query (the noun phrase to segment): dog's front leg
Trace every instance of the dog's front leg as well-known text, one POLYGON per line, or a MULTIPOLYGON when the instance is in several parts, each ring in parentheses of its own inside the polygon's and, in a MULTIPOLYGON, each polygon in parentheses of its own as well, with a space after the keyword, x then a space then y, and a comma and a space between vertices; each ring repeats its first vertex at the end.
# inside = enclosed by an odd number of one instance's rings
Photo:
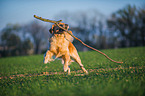
POLYGON ((45 53, 44 60, 44 64, 45 64, 51 61, 54 61, 54 59, 52 59, 52 56, 55 54, 49 50, 45 53))

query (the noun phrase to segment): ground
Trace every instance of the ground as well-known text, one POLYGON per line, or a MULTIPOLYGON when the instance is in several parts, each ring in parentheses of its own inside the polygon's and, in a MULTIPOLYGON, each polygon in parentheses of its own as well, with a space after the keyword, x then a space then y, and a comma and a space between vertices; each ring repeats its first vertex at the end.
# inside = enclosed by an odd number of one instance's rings
POLYGON ((107 59, 102 55, 94 51, 83 52, 79 52, 80 57, 84 66, 88 71, 89 73, 88 75, 84 75, 77 64, 78 63, 72 63, 71 68, 71 75, 67 75, 66 73, 63 73, 63 65, 62 65, 60 60, 57 60, 48 64, 43 64, 43 55, 24 56, 16 57, 0 58, 0 96, 9 96, 14 95, 12 96, 27 95, 33 95, 31 96, 41 95, 46 96, 57 95, 67 96, 65 95, 77 96, 81 95, 86 96, 98 96, 111 95, 131 96, 129 95, 136 96, 144 96, 145 94, 144 89, 145 91, 145 47, 138 47, 134 48, 124 48, 118 49, 100 50, 105 53, 111 58, 118 61, 123 61, 124 63, 123 64, 119 64, 112 62, 107 59))

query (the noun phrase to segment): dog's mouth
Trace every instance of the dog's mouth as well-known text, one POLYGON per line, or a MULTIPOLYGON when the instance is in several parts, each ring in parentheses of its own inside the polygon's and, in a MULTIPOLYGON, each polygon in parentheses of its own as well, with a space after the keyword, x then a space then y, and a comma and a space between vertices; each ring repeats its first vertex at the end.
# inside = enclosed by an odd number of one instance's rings
MULTIPOLYGON (((59 33, 63 33, 61 32, 66 31, 62 29, 57 26, 54 28, 54 32, 59 33)), ((63 25, 59 25, 62 27, 63 27, 63 25)))
POLYGON ((59 31, 60 32, 66 31, 60 28, 59 31))

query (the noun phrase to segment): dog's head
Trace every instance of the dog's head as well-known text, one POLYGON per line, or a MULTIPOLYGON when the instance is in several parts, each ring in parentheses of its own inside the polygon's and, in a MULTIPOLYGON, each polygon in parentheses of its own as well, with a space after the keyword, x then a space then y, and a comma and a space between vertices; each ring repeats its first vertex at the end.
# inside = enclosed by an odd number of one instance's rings
MULTIPOLYGON (((64 30, 60 28, 55 24, 54 23, 49 31, 51 34, 54 34, 63 32, 64 30)), ((67 30, 68 30, 69 27, 68 24, 62 23, 58 23, 59 25, 67 30)))

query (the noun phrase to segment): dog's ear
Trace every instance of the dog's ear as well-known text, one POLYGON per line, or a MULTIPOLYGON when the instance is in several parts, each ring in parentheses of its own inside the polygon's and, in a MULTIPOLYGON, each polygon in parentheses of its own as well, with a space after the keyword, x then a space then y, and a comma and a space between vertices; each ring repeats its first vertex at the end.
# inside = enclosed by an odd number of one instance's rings
POLYGON ((65 24, 65 29, 69 30, 67 29, 69 29, 69 25, 67 24, 65 24))
POLYGON ((49 31, 52 35, 53 31, 51 28, 49 31))
POLYGON ((56 25, 52 25, 52 28, 48 31, 52 34, 54 31, 54 26, 56 25))

